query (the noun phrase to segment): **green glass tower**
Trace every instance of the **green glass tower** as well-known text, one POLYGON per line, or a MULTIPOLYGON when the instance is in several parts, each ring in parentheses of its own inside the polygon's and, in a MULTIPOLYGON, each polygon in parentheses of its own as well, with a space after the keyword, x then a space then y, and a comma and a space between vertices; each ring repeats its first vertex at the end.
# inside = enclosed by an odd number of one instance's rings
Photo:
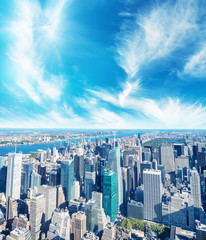
POLYGON ((117 174, 112 170, 107 168, 103 170, 101 174, 101 188, 103 195, 103 207, 106 215, 109 215, 111 219, 111 222, 115 222, 114 221, 117 217, 118 204, 117 191, 117 174))

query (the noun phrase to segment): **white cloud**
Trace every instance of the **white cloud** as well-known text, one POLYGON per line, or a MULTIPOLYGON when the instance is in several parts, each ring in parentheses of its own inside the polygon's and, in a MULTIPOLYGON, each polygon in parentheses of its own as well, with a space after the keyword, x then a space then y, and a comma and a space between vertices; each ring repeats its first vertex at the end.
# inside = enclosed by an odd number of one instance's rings
POLYGON ((183 70, 182 74, 188 74, 194 77, 204 77, 205 79, 206 73, 206 44, 204 44, 198 52, 191 56, 185 65, 183 70))
POLYGON ((55 39, 58 38, 57 32, 59 27, 62 13, 63 10, 67 1, 68 0, 62 0, 58 1, 58 4, 56 4, 56 1, 52 0, 49 5, 50 5, 49 10, 48 7, 45 11, 45 16, 46 20, 45 21, 45 25, 42 26, 42 30, 45 31, 45 35, 51 39, 55 39))
MULTIPOLYGON (((124 111, 132 110, 132 113, 128 114, 127 119, 129 120, 124 122, 125 128, 130 125, 135 123, 141 122, 141 127, 145 126, 143 118, 145 117, 148 119, 150 124, 145 128, 150 128, 152 123, 152 127, 159 128, 206 128, 206 107, 204 107, 198 103, 188 104, 190 103, 181 103, 179 99, 168 98, 160 100, 155 100, 144 98, 132 96, 129 94, 124 98, 124 102, 121 102, 119 97, 125 90, 124 88, 123 91, 119 93, 111 93, 100 91, 90 91, 91 95, 98 97, 101 101, 106 102, 114 106, 119 108, 118 112, 120 117, 124 116, 124 111), (138 117, 141 116, 141 119, 138 117)), ((115 125, 115 118, 113 123, 115 125)), ((101 105, 101 102, 98 104, 101 105)))
POLYGON ((11 42, 7 53, 12 62, 16 72, 15 76, 15 80, 18 86, 25 91, 32 100, 39 104, 42 103, 42 99, 50 99, 55 101, 59 100, 62 93, 62 90, 64 83, 63 77, 47 72, 44 62, 45 58, 44 53, 46 49, 42 47, 42 43, 46 43, 46 47, 51 49, 52 43, 58 35, 57 29, 60 23, 62 11, 66 1, 64 0, 58 1, 53 8, 49 5, 45 11, 41 9, 40 4, 37 0, 31 1, 22 0, 17 3, 15 10, 17 14, 9 24, 8 31, 11 37, 11 42))
POLYGON ((72 107, 67 105, 65 102, 63 105, 62 111, 63 109, 63 113, 64 111, 68 116, 73 118, 78 117, 77 113, 76 115, 72 107))
POLYGON ((142 65, 156 59, 166 56, 175 49, 183 44, 184 40, 193 34, 195 30, 197 30, 196 18, 198 13, 195 1, 187 0, 180 0, 175 4, 166 3, 160 6, 153 8, 151 12, 142 16, 137 13, 136 22, 131 22, 132 30, 128 30, 128 26, 123 28, 119 36, 120 42, 117 47, 118 55, 117 61, 122 68, 123 68, 130 78, 133 78, 137 73, 142 65))

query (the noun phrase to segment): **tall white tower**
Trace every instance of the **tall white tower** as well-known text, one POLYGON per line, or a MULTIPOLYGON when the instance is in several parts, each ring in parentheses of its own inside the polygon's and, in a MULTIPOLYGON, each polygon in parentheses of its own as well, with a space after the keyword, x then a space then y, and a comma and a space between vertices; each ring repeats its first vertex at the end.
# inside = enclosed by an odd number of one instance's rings
POLYGON ((22 153, 9 153, 8 156, 8 164, 7 173, 6 192, 6 197, 8 198, 9 196, 14 199, 20 199, 21 178, 22 164, 22 153))
POLYGON ((198 219, 198 221, 200 217, 201 201, 201 194, 200 181, 200 177, 197 170, 196 169, 192 169, 194 170, 191 170, 191 176, 190 180, 191 192, 192 195, 194 200, 194 207, 195 215, 195 219, 198 219))
POLYGON ((161 223, 162 217, 162 187, 161 176, 161 172, 160 170, 146 169, 143 172, 144 192, 144 219, 147 220, 161 223))

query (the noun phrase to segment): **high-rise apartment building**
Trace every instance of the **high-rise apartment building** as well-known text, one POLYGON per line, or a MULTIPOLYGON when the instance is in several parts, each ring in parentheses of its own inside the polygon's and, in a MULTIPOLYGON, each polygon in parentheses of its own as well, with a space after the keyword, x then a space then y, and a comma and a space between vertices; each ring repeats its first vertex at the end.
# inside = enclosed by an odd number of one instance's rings
POLYGON ((71 199, 72 194, 71 193, 73 184, 73 180, 74 164, 73 160, 66 160, 61 162, 61 185, 62 185, 66 200, 66 201, 70 201, 71 199))
POLYGON ((102 180, 102 184, 101 184, 103 196, 103 205, 105 212, 105 214, 110 216, 111 220, 111 222, 115 222, 114 221, 117 217, 118 204, 117 191, 117 178, 116 174, 113 170, 106 168, 102 172, 101 176, 102 180))
POLYGON ((161 223, 162 217, 162 187, 161 176, 161 172, 160 170, 146 169, 143 172, 144 192, 144 219, 147 220, 161 223))
POLYGON ((9 195, 11 198, 17 199, 20 199, 21 179, 22 159, 22 153, 9 153, 8 156, 8 164, 7 173, 6 192, 6 196, 8 199, 9 195))

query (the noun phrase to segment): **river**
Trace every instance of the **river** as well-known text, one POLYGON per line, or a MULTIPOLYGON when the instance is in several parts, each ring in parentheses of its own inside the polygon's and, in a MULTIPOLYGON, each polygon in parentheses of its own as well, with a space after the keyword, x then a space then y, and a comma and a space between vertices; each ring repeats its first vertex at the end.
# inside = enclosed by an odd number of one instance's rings
MULTIPOLYGON (((54 145, 58 147, 58 148, 62 145, 60 144, 64 145, 64 141, 58 141, 54 142, 44 143, 39 143, 28 145, 20 145, 16 146, 16 152, 21 152, 24 154, 29 154, 37 151, 38 149, 47 150, 47 148, 52 148, 54 145)), ((0 149, 0 156, 4 156, 9 153, 15 151, 15 146, 1 146, 0 149)), ((131 131, 133 132, 120 133, 116 135, 115 138, 120 138, 130 136, 132 136, 136 134, 141 131, 131 131)), ((112 135, 108 136, 99 137, 98 140, 103 140, 107 137, 109 138, 113 138, 114 136, 112 135)), ((75 140, 71 140, 71 142, 76 143, 81 140, 79 139, 73 139, 75 140)), ((92 142, 96 140, 96 138, 92 138, 91 139, 92 142)), ((85 138, 86 141, 91 138, 89 138, 85 138)))

